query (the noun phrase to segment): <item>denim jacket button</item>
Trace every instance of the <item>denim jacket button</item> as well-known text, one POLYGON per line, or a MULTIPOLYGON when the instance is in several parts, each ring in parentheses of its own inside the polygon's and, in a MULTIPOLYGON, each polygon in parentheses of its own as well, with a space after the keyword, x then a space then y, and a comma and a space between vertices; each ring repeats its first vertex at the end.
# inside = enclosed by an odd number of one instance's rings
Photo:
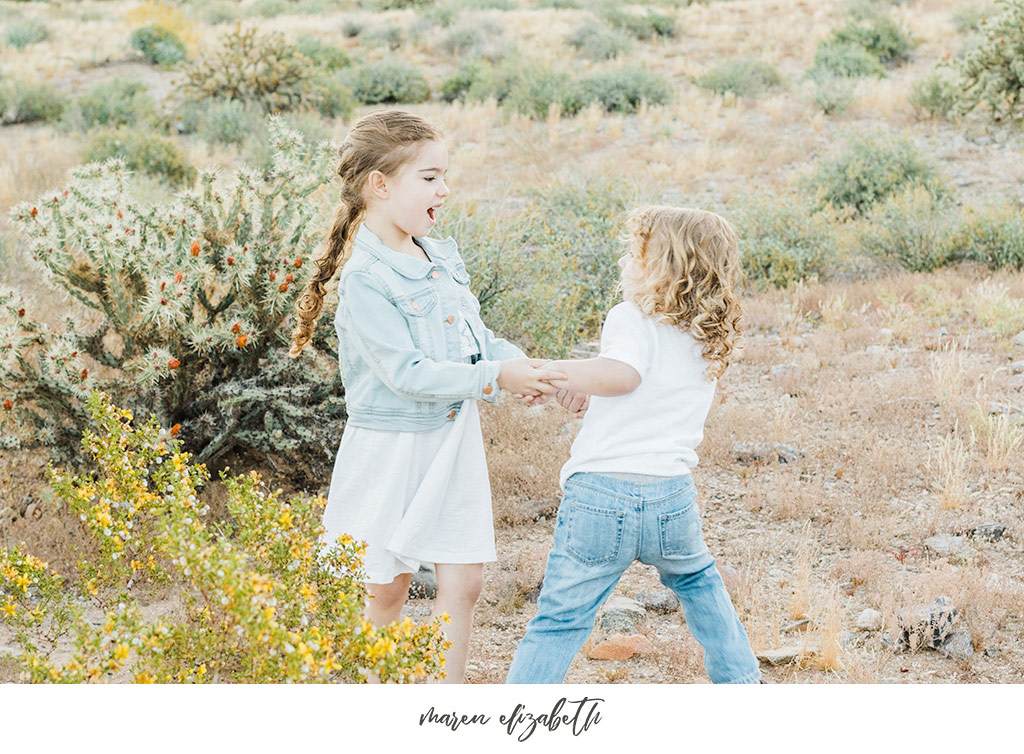
POLYGON ((449 315, 446 319, 447 323, 449 324, 453 324, 455 320, 454 315, 449 315))
POLYGON ((454 419, 456 415, 456 411, 454 410, 452 410, 448 415, 448 419, 454 419))
POLYGON ((420 304, 415 300, 411 300, 411 306, 412 308, 417 310, 420 308, 420 304))
POLYGON ((492 385, 488 385, 483 389, 483 393, 486 395, 490 395, 493 391, 492 385))
POLYGON ((431 272, 430 277, 436 280, 440 277, 440 272, 437 270, 435 270, 431 272))

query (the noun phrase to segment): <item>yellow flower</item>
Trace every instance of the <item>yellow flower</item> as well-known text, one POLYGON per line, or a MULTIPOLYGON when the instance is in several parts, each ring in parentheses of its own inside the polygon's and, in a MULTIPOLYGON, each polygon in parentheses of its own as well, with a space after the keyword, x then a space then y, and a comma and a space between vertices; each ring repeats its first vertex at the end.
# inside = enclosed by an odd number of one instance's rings
POLYGON ((4 605, 3 609, 8 615, 13 616, 16 614, 16 608, 14 604, 10 600, 9 599, 5 605, 4 605))
POLYGON ((118 661, 122 661, 127 658, 130 652, 128 645, 123 644, 118 646, 114 653, 114 659, 118 661))

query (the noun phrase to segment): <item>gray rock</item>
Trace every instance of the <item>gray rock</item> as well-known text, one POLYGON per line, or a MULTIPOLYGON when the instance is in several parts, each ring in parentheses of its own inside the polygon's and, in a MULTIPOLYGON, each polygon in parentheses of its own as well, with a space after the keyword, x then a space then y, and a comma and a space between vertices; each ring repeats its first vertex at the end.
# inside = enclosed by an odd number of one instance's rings
POLYGON ((793 338, 792 343, 795 348, 805 348, 808 344, 806 339, 801 336, 797 336, 793 338))
POLYGON ((925 540, 924 543, 925 548, 940 557, 944 557, 963 558, 970 554, 972 550, 966 541, 965 537, 948 534, 939 534, 925 540))
POLYGON ((1012 340, 1013 345, 1024 349, 1024 331, 1019 332, 1012 340))
POLYGON ((437 582, 435 573, 432 567, 425 565, 421 565, 419 571, 413 574, 409 591, 409 598, 414 599, 432 599, 436 598, 437 592, 437 582))
POLYGON ((612 595, 598 612, 595 622, 595 634, 600 634, 606 636, 613 633, 632 633, 646 622, 647 617, 644 607, 635 600, 619 595, 612 595))
POLYGON ((862 631, 874 631, 882 629, 882 615, 879 611, 869 608, 862 611, 858 617, 855 624, 856 629, 862 631))
POLYGON ((899 609, 897 616, 901 632, 898 640, 900 645, 914 649, 925 646, 934 648, 940 646, 945 639, 953 633, 954 625, 958 618, 958 612, 948 597, 941 596, 933 604, 899 609))
POLYGON ((1024 407, 1015 404, 1011 404, 996 402, 992 402, 989 407, 989 413, 992 415, 996 415, 1019 416, 1024 411, 1024 407))
POLYGON ((779 365, 775 365, 770 368, 770 374, 773 376, 780 376, 792 371, 794 369, 794 365, 790 364, 783 364, 779 365))
POLYGON ((866 353, 870 356, 883 356, 887 353, 887 349, 885 347, 877 345, 871 345, 866 348, 866 353))
POLYGON ((1009 364, 1009 371, 1011 375, 1015 375, 1024 374, 1024 361, 1017 361, 1009 364))
POLYGON ((960 661, 966 662, 972 659, 974 654, 974 650, 972 636, 969 631, 956 631, 946 637, 936 649, 943 655, 949 658, 960 661))
POLYGON ((657 613, 664 614, 672 613, 679 609, 679 601, 675 593, 668 589, 653 591, 643 591, 634 595, 633 599, 647 610, 657 613))
POLYGON ((1024 387, 1024 374, 1019 374, 1011 376, 1008 380, 1009 387, 1014 388, 1020 388, 1024 387))
POLYGON ((733 450, 734 457, 738 462, 751 464, 762 463, 792 463, 803 457, 803 453, 787 445, 780 443, 748 443, 734 443, 733 450))
POLYGON ((980 525, 971 530, 971 536, 992 541, 999 539, 1004 535, 1006 527, 1002 524, 993 522, 980 525))
POLYGON ((802 655, 806 654, 804 648, 800 645, 793 644, 769 650, 765 650, 755 655, 759 661, 773 665, 779 665, 788 664, 794 662, 802 655))
POLYGON ((887 342, 893 339, 894 335, 893 330, 888 328, 882 328, 878 330, 878 338, 884 342, 887 342))

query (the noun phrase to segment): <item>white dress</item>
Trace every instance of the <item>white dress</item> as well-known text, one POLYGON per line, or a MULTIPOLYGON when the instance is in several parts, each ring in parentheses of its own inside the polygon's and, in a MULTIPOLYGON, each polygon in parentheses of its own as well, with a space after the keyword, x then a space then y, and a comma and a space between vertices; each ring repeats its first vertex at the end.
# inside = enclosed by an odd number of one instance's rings
POLYGON ((343 532, 367 543, 364 564, 367 583, 388 584, 398 575, 417 571, 421 563, 482 563, 496 560, 490 488, 477 401, 465 400, 455 419, 436 429, 416 432, 379 430, 346 425, 335 464, 323 520, 326 529, 322 542, 332 545, 343 532))

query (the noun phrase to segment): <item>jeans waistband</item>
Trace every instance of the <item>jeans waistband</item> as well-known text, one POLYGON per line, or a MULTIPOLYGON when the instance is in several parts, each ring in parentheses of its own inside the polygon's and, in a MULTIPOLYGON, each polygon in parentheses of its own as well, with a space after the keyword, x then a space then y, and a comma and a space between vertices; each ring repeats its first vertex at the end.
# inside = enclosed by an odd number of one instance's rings
POLYGON ((566 491, 573 486, 583 487, 619 497, 653 502, 663 498, 672 497, 694 486, 691 474, 673 477, 665 477, 658 481, 639 482, 616 478, 593 472, 578 472, 571 475, 565 482, 566 491))

